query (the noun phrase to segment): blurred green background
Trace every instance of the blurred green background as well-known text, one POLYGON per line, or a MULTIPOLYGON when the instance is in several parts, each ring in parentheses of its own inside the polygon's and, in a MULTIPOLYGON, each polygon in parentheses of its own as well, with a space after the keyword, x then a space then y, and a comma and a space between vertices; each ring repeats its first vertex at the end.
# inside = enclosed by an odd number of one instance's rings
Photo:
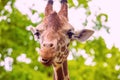
MULTIPOLYGON (((34 23, 29 19, 27 15, 22 14, 14 5, 16 1, 14 0, 0 0, 0 80, 52 80, 53 76, 53 72, 52 67, 46 67, 42 65, 39 61, 39 55, 37 52, 39 45, 37 42, 35 42, 32 36, 31 32, 27 31, 27 27, 31 25, 35 26, 39 23, 34 23), (7 6, 11 7, 11 11, 10 11, 5 8, 7 6)), ((105 43, 104 38, 100 37, 94 37, 93 39, 89 40, 84 43, 80 43, 75 41, 71 43, 70 48, 73 59, 68 61, 69 72, 71 80, 120 80, 120 52, 119 48, 118 48, 113 45, 113 47, 111 48, 107 48, 105 43)), ((101 31, 101 29, 104 29, 109 35, 109 29, 110 28, 105 25, 103 25, 103 21, 100 20, 103 15, 106 19, 105 20, 106 23, 108 18, 107 13, 100 13, 94 17, 96 17, 96 19, 92 22, 96 25, 92 28, 96 31, 101 31)), ((75 0, 79 3, 76 6, 73 1, 74 0, 68 0, 70 10, 72 8, 77 8, 77 9, 81 8, 81 7, 85 9, 85 13, 86 17, 90 16, 91 14, 91 10, 90 12, 88 3, 92 0, 75 0)), ((34 9, 30 9, 32 14, 34 14, 38 12, 34 9)), ((44 17, 43 13, 39 13, 39 17, 42 18, 44 17)), ((87 18, 86 20, 83 24, 83 26, 86 26, 88 22, 87 23, 87 18)))

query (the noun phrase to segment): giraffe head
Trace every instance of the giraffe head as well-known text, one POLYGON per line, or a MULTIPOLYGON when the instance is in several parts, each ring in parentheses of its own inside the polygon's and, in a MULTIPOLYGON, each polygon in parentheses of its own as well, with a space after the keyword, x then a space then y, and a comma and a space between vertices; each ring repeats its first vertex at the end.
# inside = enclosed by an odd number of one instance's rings
MULTIPOLYGON (((41 23, 36 27, 32 27, 31 30, 34 35, 35 39, 39 41, 41 47, 39 51, 41 57, 41 61, 44 65, 48 66, 52 64, 60 64, 64 62, 66 60, 69 53, 68 47, 70 42, 71 42, 71 40, 85 41, 87 39, 94 33, 94 31, 86 29, 84 29, 80 31, 75 31, 72 25, 68 22, 67 11, 67 5, 62 5, 61 9, 58 13, 52 10, 52 4, 53 4, 52 0, 49 0, 49 1, 45 10, 45 16, 41 23)), ((62 2, 65 4, 67 3, 62 2)))

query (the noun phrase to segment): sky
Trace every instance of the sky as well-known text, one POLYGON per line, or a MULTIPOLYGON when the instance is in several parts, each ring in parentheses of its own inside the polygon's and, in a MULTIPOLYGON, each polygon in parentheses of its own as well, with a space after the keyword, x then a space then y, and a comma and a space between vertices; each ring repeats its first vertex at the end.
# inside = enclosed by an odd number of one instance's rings
MULTIPOLYGON (((120 33, 119 29, 120 23, 119 25, 120 12, 119 7, 120 9, 120 3, 119 5, 120 1, 118 0, 91 0, 93 1, 89 2, 89 6, 91 11, 92 11, 92 13, 90 17, 88 17, 89 23, 87 26, 87 28, 93 29, 91 28, 94 24, 91 22, 91 19, 93 19, 96 17, 93 15, 100 13, 100 12, 107 13, 108 15, 108 22, 106 23, 105 24, 110 27, 110 34, 109 34, 103 29, 100 31, 95 31, 94 36, 93 34, 93 38, 95 35, 95 37, 102 36, 104 38, 108 48, 110 48, 114 45, 120 49, 120 33)), ((17 0, 15 4, 15 5, 23 14, 27 14, 30 19, 31 19, 33 23, 39 22, 41 19, 39 18, 39 14, 35 13, 37 14, 32 15, 32 13, 31 13, 29 8, 31 8, 37 10, 40 14, 40 12, 44 12, 44 9, 46 5, 47 1, 48 0, 28 0, 30 1, 26 0, 17 0), (36 4, 33 6, 31 5, 36 4)), ((74 26, 76 30, 78 29, 82 29, 83 27, 82 22, 84 22, 85 18, 85 13, 84 15, 85 11, 84 8, 74 9, 76 8, 70 8, 68 14, 69 12, 69 22, 74 26)), ((59 0, 53 0, 55 1, 54 6, 54 10, 59 11, 60 7, 59 0)), ((73 0, 75 4, 77 4, 76 0, 73 0)))

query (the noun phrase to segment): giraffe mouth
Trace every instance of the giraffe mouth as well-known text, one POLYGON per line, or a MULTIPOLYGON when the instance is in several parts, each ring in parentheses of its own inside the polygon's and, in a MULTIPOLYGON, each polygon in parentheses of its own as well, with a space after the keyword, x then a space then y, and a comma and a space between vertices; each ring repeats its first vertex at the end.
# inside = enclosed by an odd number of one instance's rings
POLYGON ((41 63, 46 66, 50 66, 52 63, 52 59, 47 59, 41 58, 41 63))

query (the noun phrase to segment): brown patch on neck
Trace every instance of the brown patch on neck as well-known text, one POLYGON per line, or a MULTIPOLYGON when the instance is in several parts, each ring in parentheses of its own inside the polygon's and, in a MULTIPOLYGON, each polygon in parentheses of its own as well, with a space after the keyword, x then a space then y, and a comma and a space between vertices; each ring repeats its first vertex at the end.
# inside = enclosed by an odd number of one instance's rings
POLYGON ((64 75, 67 76, 68 74, 68 70, 67 61, 68 60, 64 61, 63 66, 64 75))
POLYGON ((54 80, 65 80, 63 79, 68 80, 69 80, 68 69, 67 60, 66 60, 61 64, 59 64, 53 65, 54 69, 54 80))
POLYGON ((64 80, 63 70, 61 66, 57 71, 57 80, 64 80))

